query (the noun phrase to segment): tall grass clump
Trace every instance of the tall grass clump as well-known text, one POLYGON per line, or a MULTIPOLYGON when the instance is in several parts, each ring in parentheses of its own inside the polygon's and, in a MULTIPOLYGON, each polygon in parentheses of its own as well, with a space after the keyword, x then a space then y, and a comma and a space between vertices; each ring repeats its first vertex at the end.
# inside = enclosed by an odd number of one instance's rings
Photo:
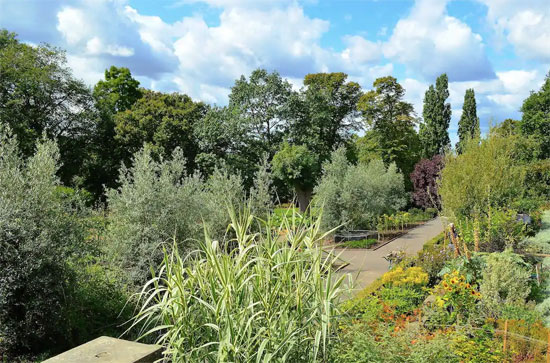
POLYGON ((143 336, 153 336, 164 348, 165 357, 174 362, 263 362, 274 361, 305 362, 326 361, 330 343, 335 331, 334 317, 339 314, 337 302, 342 292, 341 285, 344 277, 334 278, 331 267, 334 257, 327 257, 316 244, 327 235, 320 233, 319 220, 307 225, 299 224, 294 216, 284 217, 279 226, 268 220, 257 233, 250 233, 254 218, 247 210, 238 215, 232 212, 230 228, 235 238, 230 243, 213 240, 206 233, 197 250, 183 257, 176 248, 165 252, 164 259, 157 274, 145 284, 140 295, 143 306, 135 318, 133 326, 141 326, 143 336), (221 246, 236 246, 230 252, 221 246))

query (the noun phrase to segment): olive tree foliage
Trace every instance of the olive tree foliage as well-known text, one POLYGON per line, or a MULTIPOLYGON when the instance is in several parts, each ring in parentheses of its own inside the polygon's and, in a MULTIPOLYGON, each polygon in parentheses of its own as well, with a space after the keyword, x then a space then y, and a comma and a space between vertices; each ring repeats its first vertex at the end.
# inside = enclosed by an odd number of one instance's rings
POLYGON ((217 169, 209 179, 203 181, 198 174, 187 175, 185 171, 185 161, 182 150, 176 147, 169 159, 155 160, 150 146, 146 146, 135 154, 130 169, 124 166, 120 172, 118 189, 108 189, 107 194, 109 223, 106 238, 110 257, 127 271, 130 282, 140 284, 148 278, 151 265, 156 267, 163 257, 162 244, 168 240, 177 239, 180 250, 187 251, 194 246, 193 240, 201 237, 205 228, 216 238, 222 238, 229 221, 226 205, 240 203, 243 197, 242 180, 238 177, 217 169))
POLYGON ((482 282, 480 285, 480 290, 482 297, 482 306, 486 309, 488 313, 497 316, 500 309, 503 304, 520 305, 524 304, 531 291, 530 285, 531 269, 530 265, 523 261, 520 255, 514 254, 510 250, 500 253, 492 253, 487 256, 484 269, 482 282))
POLYGON ((270 170, 270 164, 268 160, 268 155, 266 154, 255 175, 254 182, 249 194, 249 202, 252 213, 257 217, 264 218, 268 216, 273 209, 273 182, 270 170))
POLYGON ((393 162, 387 168, 381 160, 374 160, 366 164, 352 165, 346 160, 344 147, 333 152, 331 160, 324 165, 323 176, 315 189, 315 205, 323 208, 322 224, 324 228, 331 229, 345 224, 345 228, 353 229, 362 228, 372 228, 376 223, 377 216, 392 213, 402 208, 407 204, 408 198, 404 185, 404 178, 393 162))
POLYGON ((63 321, 63 312, 70 273, 68 260, 78 254, 84 254, 88 247, 84 242, 86 232, 80 218, 85 210, 80 202, 63 192, 56 174, 59 167, 59 151, 55 143, 44 139, 38 143, 34 154, 25 160, 20 153, 16 139, 7 126, 0 124, 0 355, 9 357, 11 353, 21 353, 51 348, 65 332, 63 321))

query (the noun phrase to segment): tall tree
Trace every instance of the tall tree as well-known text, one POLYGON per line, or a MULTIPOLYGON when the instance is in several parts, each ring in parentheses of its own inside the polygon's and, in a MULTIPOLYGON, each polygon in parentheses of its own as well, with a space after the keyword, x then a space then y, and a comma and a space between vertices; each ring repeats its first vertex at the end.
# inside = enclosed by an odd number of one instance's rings
MULTIPOLYGON (((320 177, 321 164, 330 157, 331 152, 340 146, 345 146, 351 139, 354 131, 359 130, 362 125, 357 108, 357 103, 362 94, 360 85, 355 82, 348 82, 346 73, 319 73, 305 75, 304 86, 299 93, 294 93, 290 100, 291 118, 287 140, 292 146, 285 146, 276 156, 280 154, 287 160, 295 160, 295 157, 307 157, 308 168, 300 166, 300 170, 307 171, 308 178, 301 177, 290 183, 295 187, 302 210, 306 208, 316 181, 320 177), (309 165, 310 161, 317 165, 309 165), (299 150, 293 148, 300 146, 299 150), (315 157, 310 157, 310 153, 315 157)), ((297 168, 291 167, 286 170, 295 170, 290 174, 295 175, 297 168)), ((293 178, 286 177, 279 180, 290 180, 293 178)), ((286 164, 295 165, 295 161, 286 164)), ((273 167, 277 167, 274 159, 273 167)))
POLYGON ((304 212, 309 205, 311 199, 311 195, 320 171, 320 164, 317 155, 310 150, 304 145, 291 145, 285 142, 273 158, 273 172, 276 177, 292 185, 295 191, 300 210, 304 212))
POLYGON ((480 123, 477 114, 476 102, 474 89, 466 89, 463 106, 463 111, 458 126, 458 132, 459 140, 456 145, 456 149, 459 154, 462 153, 468 141, 474 139, 480 139, 480 123))
POLYGON ((90 89, 81 81, 76 79, 67 65, 65 53, 59 49, 46 45, 32 46, 18 42, 15 34, 0 29, 0 121, 8 124, 17 137, 22 153, 26 156, 33 155, 36 143, 44 134, 51 138, 56 138, 60 149, 62 167, 58 170, 63 182, 70 182, 80 171, 87 149, 89 136, 93 128, 91 113, 93 105, 90 89))
POLYGON ((540 159, 550 158, 550 71, 546 76, 544 84, 538 92, 532 92, 530 96, 523 103, 521 110, 523 114, 520 126, 522 132, 526 135, 532 135, 541 143, 541 152, 540 159))
MULTIPOLYGON (((420 140, 415 129, 416 120, 412 104, 403 101, 405 90, 394 77, 389 76, 376 79, 373 84, 374 89, 365 93, 360 99, 357 107, 361 111, 366 124, 369 129, 364 138, 370 141, 359 144, 364 148, 372 148, 369 150, 360 150, 361 155, 380 155, 387 166, 394 162, 404 175, 409 175, 420 158, 420 140)), ((407 187, 411 187, 410 180, 406 177, 407 187)))
POLYGON ((204 116, 208 108, 203 102, 195 102, 187 95, 175 93, 168 94, 146 90, 139 100, 129 109, 123 112, 119 112, 115 115, 116 133, 115 137, 128 152, 134 153, 141 149, 144 143, 150 144, 154 154, 169 157, 176 147, 180 147, 186 160, 187 171, 192 172, 195 167, 195 158, 198 152, 198 145, 193 133, 195 124, 204 116))
POLYGON ((94 87, 93 94, 98 114, 96 127, 91 149, 91 153, 86 170, 86 187, 97 196, 102 194, 104 186, 111 188, 115 187, 119 169, 123 161, 129 158, 130 152, 124 149, 115 138, 115 123, 114 118, 117 113, 130 109, 135 102, 142 97, 142 92, 139 88, 139 81, 133 78, 128 68, 112 66, 105 71, 105 79, 98 82, 94 87))
POLYGON ((450 146, 450 140, 448 132, 451 116, 451 105, 445 102, 449 96, 448 85, 448 78, 446 74, 443 74, 437 78, 435 86, 431 85, 425 94, 423 112, 424 123, 420 127, 420 137, 422 144, 424 158, 430 158, 435 155, 444 153, 450 146))
POLYGON ((357 103, 362 94, 360 85, 355 82, 347 82, 347 75, 343 73, 319 73, 306 75, 303 90, 293 98, 292 108, 293 116, 289 138, 293 143, 307 145, 310 150, 320 156, 320 162, 329 158, 331 152, 336 148, 348 142, 353 132, 361 129, 362 123, 358 116, 357 103))
POLYGON ((268 152, 271 158, 277 150, 287 128, 287 122, 289 107, 289 99, 292 92, 292 88, 289 82, 282 79, 280 75, 276 72, 270 73, 263 69, 257 69, 250 75, 248 79, 244 76, 237 80, 231 90, 229 97, 229 107, 234 107, 238 109, 240 114, 244 121, 248 123, 250 127, 251 137, 258 141, 264 150, 263 152, 268 152))

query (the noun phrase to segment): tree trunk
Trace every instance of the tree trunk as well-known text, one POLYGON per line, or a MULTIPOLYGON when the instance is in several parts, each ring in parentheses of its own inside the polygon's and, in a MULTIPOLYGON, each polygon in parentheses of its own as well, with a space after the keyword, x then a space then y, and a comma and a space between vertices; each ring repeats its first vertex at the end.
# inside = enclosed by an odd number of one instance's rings
POLYGON ((305 212, 309 205, 310 204, 312 191, 311 189, 306 189, 299 187, 295 187, 297 201, 301 212, 305 212))

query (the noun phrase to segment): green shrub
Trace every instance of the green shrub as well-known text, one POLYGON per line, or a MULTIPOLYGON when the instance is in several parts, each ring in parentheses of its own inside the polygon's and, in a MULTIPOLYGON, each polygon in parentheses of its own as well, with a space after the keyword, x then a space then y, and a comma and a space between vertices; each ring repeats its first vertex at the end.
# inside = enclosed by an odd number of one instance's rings
POLYGON ((63 311, 66 338, 70 346, 75 346, 85 343, 102 335, 118 337, 125 331, 124 324, 131 319, 134 306, 127 288, 122 282, 122 272, 116 270, 107 266, 98 259, 90 256, 71 262, 70 267, 74 272, 70 279, 66 293, 68 298, 63 311))
POLYGON ((486 265, 483 271, 483 278, 480 287, 482 298, 481 302, 489 315, 497 317, 502 305, 506 304, 517 305, 523 305, 530 292, 530 266, 524 262, 520 256, 509 251, 489 254, 486 259, 486 265))
POLYGON ((525 169, 524 164, 518 157, 517 152, 521 141, 516 135, 506 136, 500 136, 496 134, 490 134, 488 138, 481 141, 479 145, 475 143, 469 144, 465 152, 459 155, 447 155, 444 168, 441 173, 439 189, 444 214, 455 220, 486 213, 487 207, 505 207, 509 205, 515 200, 522 197, 524 190, 525 169))
POLYGON ((147 334, 159 333, 157 342, 165 347, 164 355, 172 361, 230 361, 235 362, 270 361, 308 362, 327 358, 331 341, 336 325, 334 319, 339 312, 336 304, 341 294, 340 285, 344 277, 333 279, 331 267, 335 257, 326 257, 316 245, 326 236, 319 233, 319 221, 302 227, 293 225, 293 218, 285 218, 280 226, 274 226, 268 221, 265 230, 253 234, 249 232, 253 218, 245 211, 237 217, 233 213, 231 227, 236 237, 233 242, 235 248, 227 253, 220 246, 220 242, 211 240, 206 234, 197 251, 182 258, 176 247, 166 253, 158 274, 144 286, 141 295, 143 308, 135 318, 135 323, 143 322, 147 334), (284 230, 294 231, 284 234, 284 230))
POLYGON ((345 157, 345 149, 341 148, 333 152, 331 161, 325 164, 323 170, 323 176, 315 189, 314 206, 323 207, 323 227, 328 230, 345 224, 345 228, 354 229, 375 227, 379 216, 392 213, 404 207, 408 201, 404 186, 403 175, 398 172, 395 164, 390 164, 387 168, 381 160, 374 160, 367 164, 351 165, 345 157))
POLYGON ((344 247, 351 248, 369 248, 377 244, 379 240, 375 239, 364 239, 360 240, 348 241, 338 244, 344 247))
POLYGON ((86 253, 87 247, 84 242, 86 233, 82 218, 87 213, 83 204, 77 197, 79 193, 61 193, 57 176, 59 155, 58 149, 54 142, 44 141, 38 144, 34 155, 25 161, 19 154, 16 140, 8 129, 0 125, 0 356, 10 357, 13 353, 38 352, 55 347, 61 348, 65 346, 65 338, 63 309, 66 303, 68 285, 72 272, 67 262, 72 257, 86 253))
POLYGON ((194 240, 200 238, 206 228, 215 239, 222 239, 230 219, 225 205, 240 205, 244 198, 241 178, 217 169, 210 178, 204 181, 197 175, 185 176, 185 161, 180 149, 175 150, 171 159, 155 161, 152 156, 151 149, 147 146, 135 155, 131 169, 123 167, 119 176, 120 188, 106 191, 108 203, 108 223, 106 235, 107 248, 112 259, 127 272, 129 283, 142 284, 150 277, 150 266, 157 266, 163 259, 162 244, 175 236, 182 251, 190 251, 195 245, 194 240))

